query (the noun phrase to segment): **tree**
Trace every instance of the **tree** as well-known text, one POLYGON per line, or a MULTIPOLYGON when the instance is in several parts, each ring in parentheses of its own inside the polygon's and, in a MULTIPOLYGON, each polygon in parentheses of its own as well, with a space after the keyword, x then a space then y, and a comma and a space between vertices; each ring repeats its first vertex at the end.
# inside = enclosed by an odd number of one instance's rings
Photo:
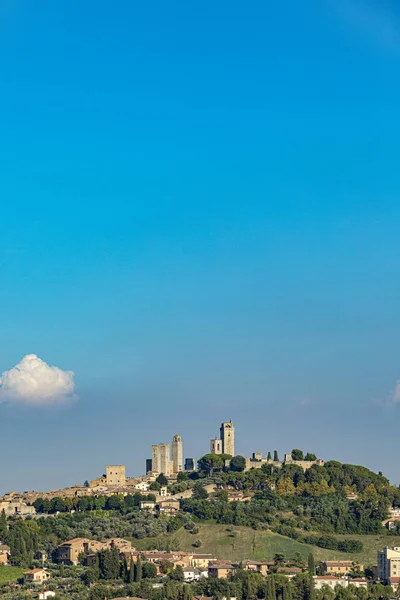
POLYGON ((177 482, 181 483, 187 481, 188 479, 188 474, 184 471, 180 471, 178 474, 177 478, 177 482))
POLYGON ((315 574, 315 562, 313 553, 310 553, 308 556, 308 571, 310 575, 314 576, 315 574))
POLYGON ((85 480, 83 485, 85 486, 83 487, 89 488, 90 486, 90 485, 88 480, 85 480))
POLYGON ((160 485, 162 487, 166 487, 168 484, 168 480, 163 473, 160 473, 156 480, 160 485))
POLYGON ((300 461, 304 460, 304 455, 302 450, 298 449, 293 449, 291 455, 293 460, 300 461))
POLYGON ((274 563, 279 566, 280 565, 284 562, 285 558, 285 554, 283 553, 276 553, 274 556, 274 563))
POLYGON ((200 470, 204 471, 210 475, 212 475, 215 469, 222 469, 224 463, 221 455, 213 454, 207 454, 200 458, 198 462, 198 466, 200 470))
POLYGON ((129 572, 128 583, 133 583, 135 578, 135 567, 132 556, 130 559, 129 572))
POLYGON ((236 472, 243 472, 246 466, 246 461, 244 457, 239 455, 233 457, 230 462, 230 470, 236 472))
POLYGON ((292 480, 288 477, 283 477, 285 478, 280 479, 277 485, 276 490, 277 494, 280 495, 287 495, 294 494, 295 492, 295 487, 292 480))
POLYGON ((138 556, 135 569, 135 582, 140 582, 142 578, 143 573, 142 572, 142 564, 140 556, 138 556))
POLYGON ((272 456, 271 458, 271 452, 269 451, 267 455, 267 460, 271 460, 272 456))
POLYGON ((183 569, 181 565, 177 565, 171 572, 169 575, 169 578, 174 581, 183 582, 184 580, 184 574, 183 569))
POLYGON ((142 568, 143 578, 150 579, 155 578, 157 575, 157 569, 156 565, 150 562, 145 562, 142 568))
POLYGON ((275 449, 274 454, 274 461, 277 462, 279 461, 277 449, 276 451, 275 449))
POLYGON ((183 600, 192 600, 193 596, 193 594, 192 589, 190 585, 185 585, 183 589, 183 600))
POLYGON ((121 510, 122 506, 123 506, 124 500, 123 496, 117 495, 113 495, 108 498, 106 502, 106 509, 109 510, 121 510))
POLYGON ((276 600, 276 592, 275 583, 274 579, 272 575, 269 575, 267 579, 266 596, 266 600, 276 600))
POLYGON ((317 458, 315 454, 311 453, 307 453, 304 458, 305 461, 315 461, 317 458))
POLYGON ((8 530, 7 527, 7 522, 6 515, 4 509, 1 511, 0 520, 0 539, 2 542, 6 538, 8 530))
POLYGON ((291 583, 287 582, 283 585, 282 590, 282 600, 292 600, 292 594, 290 584, 291 583))
POLYGON ((207 499, 209 495, 207 491, 201 481, 197 481, 194 486, 193 488, 192 497, 193 499, 198 500, 207 499))
POLYGON ((156 481, 155 481, 150 484, 149 489, 153 491, 159 491, 161 488, 161 484, 156 481))

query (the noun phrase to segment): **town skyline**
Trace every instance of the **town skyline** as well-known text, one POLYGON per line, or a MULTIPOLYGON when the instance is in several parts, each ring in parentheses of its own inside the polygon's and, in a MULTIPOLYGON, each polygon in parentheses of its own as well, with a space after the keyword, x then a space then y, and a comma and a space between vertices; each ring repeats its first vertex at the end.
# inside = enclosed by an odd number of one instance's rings
POLYGON ((254 444, 261 451, 304 447, 322 457, 367 465, 400 484, 400 472, 393 446, 400 414, 400 368, 398 355, 400 280, 398 273, 400 204, 398 159, 400 82, 398 76, 400 18, 398 4, 385 0, 330 0, 278 3, 225 1, 211 5, 121 2, 111 8, 106 2, 62 3, 41 0, 35 11, 30 2, 6 2, 1 14, 0 49, 7 63, 0 73, 2 134, 0 269, 0 438, 8 464, 1 472, 1 490, 55 486, 84 480, 108 463, 126 463, 133 474, 143 470, 143 448, 179 431, 184 438, 189 457, 204 453, 204 441, 219 433, 210 425, 231 417, 241 431, 236 452, 246 455, 254 444))

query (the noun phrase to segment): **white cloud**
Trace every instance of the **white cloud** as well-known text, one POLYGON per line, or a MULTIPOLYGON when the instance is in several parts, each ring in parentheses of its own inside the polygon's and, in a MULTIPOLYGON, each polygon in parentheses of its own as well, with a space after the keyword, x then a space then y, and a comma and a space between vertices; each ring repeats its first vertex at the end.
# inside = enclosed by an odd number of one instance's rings
POLYGON ((71 371, 66 371, 54 366, 50 366, 34 354, 28 354, 19 363, 11 369, 3 372, 0 378, 0 403, 6 401, 15 404, 22 404, 38 406, 50 406, 61 403, 70 402, 78 398, 75 394, 74 373, 71 371))
POLYGON ((400 403, 400 381, 397 381, 395 388, 392 390, 388 397, 388 402, 391 404, 396 404, 400 403))

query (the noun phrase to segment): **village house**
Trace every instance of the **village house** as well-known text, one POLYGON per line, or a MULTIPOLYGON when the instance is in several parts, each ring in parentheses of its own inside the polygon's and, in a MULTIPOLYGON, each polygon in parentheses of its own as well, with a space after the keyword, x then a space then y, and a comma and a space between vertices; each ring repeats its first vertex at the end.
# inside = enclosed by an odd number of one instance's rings
POLYGON ((358 569, 363 572, 364 568, 363 565, 350 561, 331 560, 333 561, 324 561, 322 564, 323 575, 346 575, 350 573, 354 569, 358 569))
POLYGON ((208 577, 208 570, 206 569, 200 569, 196 567, 185 567, 187 568, 183 568, 184 577, 184 581, 188 583, 195 581, 199 581, 202 577, 208 577))
POLYGON ((160 514, 173 515, 177 513, 180 509, 180 504, 179 500, 171 499, 167 500, 159 501, 158 505, 158 509, 160 514))
POLYGON ((215 578, 226 579, 236 571, 236 566, 228 561, 216 561, 209 564, 208 569, 208 574, 209 578, 215 578))
POLYGON ((366 578, 356 578, 340 577, 329 575, 325 575, 323 576, 315 576, 313 577, 315 589, 319 590, 323 588, 323 586, 327 586, 331 589, 334 590, 336 586, 347 588, 350 584, 358 588, 368 588, 368 582, 366 578))
POLYGON ((216 558, 209 554, 193 553, 190 557, 190 566, 197 567, 201 569, 208 569, 209 564, 216 561, 216 558))
POLYGON ((13 499, 0 501, 0 514, 4 510, 6 517, 34 515, 36 512, 34 506, 29 506, 24 502, 20 499, 14 497, 13 499))
POLYGON ((37 568, 24 572, 23 577, 24 575, 24 583, 27 584, 32 583, 36 585, 40 585, 46 581, 50 578, 50 574, 46 570, 42 568, 37 568))
POLYGON ((10 555, 10 548, 9 546, 4 544, 0 544, 0 565, 6 565, 9 563, 10 555))
POLYGON ((155 511, 156 507, 156 503, 152 501, 146 500, 140 502, 140 510, 153 511, 155 511))
MULTIPOLYGON (((104 541, 92 540, 85 538, 75 538, 65 542, 57 548, 57 560, 59 563, 74 564, 78 564, 80 554, 85 554, 88 556, 93 556, 98 552, 104 549, 109 549, 116 548, 121 552, 133 552, 136 550, 129 541, 122 538, 110 538, 104 541)), ((90 563, 90 559, 86 558, 86 563, 90 563)))
POLYGON ((61 544, 57 549, 57 562, 61 563, 72 564, 78 564, 78 558, 80 554, 85 552, 85 543, 86 545, 91 541, 86 538, 75 538, 61 544))
POLYGON ((261 573, 263 576, 267 576, 271 567, 276 564, 273 562, 258 561, 250 560, 246 560, 242 562, 243 569, 248 571, 261 573))
POLYGON ((40 592, 38 596, 38 600, 47 600, 47 599, 55 596, 57 594, 53 591, 48 590, 46 591, 40 592))
POLYGON ((284 575, 290 579, 301 573, 302 573, 302 569, 297 567, 287 567, 283 566, 285 567, 280 567, 277 569, 277 573, 283 575, 284 575))

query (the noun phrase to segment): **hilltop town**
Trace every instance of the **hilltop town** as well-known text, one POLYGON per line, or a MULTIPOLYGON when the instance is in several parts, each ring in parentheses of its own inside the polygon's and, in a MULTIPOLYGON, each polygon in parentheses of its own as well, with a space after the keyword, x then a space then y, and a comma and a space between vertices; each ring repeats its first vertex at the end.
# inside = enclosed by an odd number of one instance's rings
POLYGON ((244 600, 265 596, 270 600, 294 596, 306 600, 317 593, 324 600, 329 592, 340 599, 344 589, 350 598, 389 597, 400 592, 400 490, 390 484, 382 474, 376 474, 363 467, 322 460, 312 453, 294 449, 280 460, 277 451, 263 455, 255 450, 249 458, 235 454, 235 429, 231 420, 221 424, 219 437, 210 440, 209 451, 197 460, 184 457, 182 436, 175 434, 171 442, 152 445, 151 457, 145 460, 145 473, 137 477, 127 477, 126 465, 107 465, 104 474, 79 485, 45 492, 8 492, 0 500, 0 581, 7 581, 7 587, 0 590, 5 597, 13 598, 13 593, 28 593, 39 598, 74 596, 83 600, 120 596, 145 598, 149 600, 229 597, 244 600), (364 542, 373 533, 379 541, 375 551, 364 549, 364 542), (244 543, 248 530, 253 532, 252 541, 244 543), (280 549, 283 543, 288 550, 284 554, 280 549), (384 545, 385 536, 394 541, 384 545))

